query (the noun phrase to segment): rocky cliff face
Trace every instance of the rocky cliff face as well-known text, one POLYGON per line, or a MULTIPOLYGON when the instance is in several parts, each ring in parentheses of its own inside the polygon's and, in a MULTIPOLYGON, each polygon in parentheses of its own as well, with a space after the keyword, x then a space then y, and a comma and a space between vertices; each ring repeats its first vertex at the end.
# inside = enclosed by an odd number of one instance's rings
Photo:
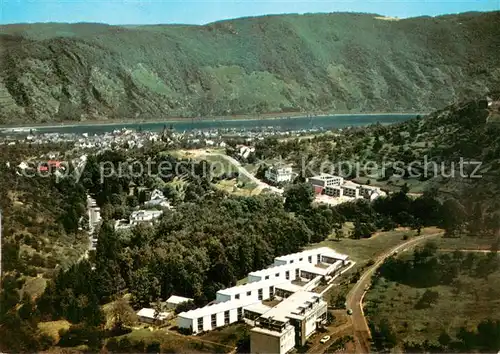
POLYGON ((430 111, 462 98, 485 93, 500 84, 500 12, 464 14, 434 18, 425 17, 395 21, 368 14, 334 14, 270 16, 220 22, 202 26, 110 26, 99 24, 45 24, 0 26, 0 124, 101 119, 157 119, 170 116, 181 117, 303 111, 356 112, 385 111, 430 111))

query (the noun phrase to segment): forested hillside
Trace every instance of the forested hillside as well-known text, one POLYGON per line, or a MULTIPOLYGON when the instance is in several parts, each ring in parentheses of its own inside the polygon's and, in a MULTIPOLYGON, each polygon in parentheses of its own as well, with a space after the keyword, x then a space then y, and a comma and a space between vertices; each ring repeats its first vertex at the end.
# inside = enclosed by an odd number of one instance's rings
POLYGON ((101 119, 157 119, 171 116, 180 117, 288 112, 313 112, 430 111, 461 98, 484 93, 500 83, 500 12, 392 20, 385 19, 373 14, 316 14, 271 16, 224 21, 201 26, 111 26, 100 24, 44 24, 0 26, 0 124, 101 119))

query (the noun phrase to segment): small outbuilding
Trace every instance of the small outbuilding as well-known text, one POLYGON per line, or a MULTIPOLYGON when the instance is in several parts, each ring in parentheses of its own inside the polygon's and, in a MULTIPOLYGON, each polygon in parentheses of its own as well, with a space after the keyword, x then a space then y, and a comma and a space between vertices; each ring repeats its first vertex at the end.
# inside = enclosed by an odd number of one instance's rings
POLYGON ((143 308, 137 312, 137 315, 140 322, 152 324, 161 324, 173 316, 171 312, 160 312, 157 317, 156 319, 155 316, 155 310, 152 308, 143 308))
POLYGON ((190 301, 193 301, 193 299, 185 297, 173 295, 167 299, 165 304, 167 309, 175 309, 176 307, 182 303, 190 301))

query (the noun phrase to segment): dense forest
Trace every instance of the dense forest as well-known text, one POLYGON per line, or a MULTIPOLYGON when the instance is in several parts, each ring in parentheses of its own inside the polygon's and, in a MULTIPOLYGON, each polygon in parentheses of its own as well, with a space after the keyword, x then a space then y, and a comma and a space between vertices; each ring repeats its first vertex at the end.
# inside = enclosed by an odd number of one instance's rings
POLYGON ((376 14, 341 13, 267 16, 223 21, 200 26, 166 25, 142 26, 111 26, 103 24, 21 24, 0 26, 0 124, 117 119, 157 119, 167 117, 198 117, 224 115, 331 112, 428 112, 460 99, 486 93, 500 84, 499 40, 500 12, 491 12, 402 19, 388 19, 376 14))
MULTIPOLYGON (((183 161, 184 170, 178 169, 186 185, 181 193, 169 183, 180 176, 154 177, 111 177, 100 184, 99 163, 104 160, 125 163, 132 158, 182 163, 167 153, 153 149, 126 156, 118 152, 107 152, 94 156, 89 156, 86 168, 78 182, 69 177, 59 184, 48 177, 42 182, 30 181, 31 187, 46 191, 56 188, 60 191, 64 209, 56 213, 51 209, 45 212, 59 215, 62 235, 77 236, 80 231, 67 226, 77 223, 87 191, 94 196, 103 210, 104 221, 99 229, 97 249, 88 260, 81 261, 69 267, 57 267, 57 271, 48 273, 49 281, 43 294, 35 299, 18 291, 23 285, 23 277, 42 271, 42 267, 32 274, 30 258, 19 257, 19 247, 23 248, 28 239, 13 236, 11 229, 6 228, 6 239, 9 253, 1 300, 3 331, 20 327, 15 336, 4 337, 5 347, 19 351, 45 349, 53 344, 35 328, 39 321, 66 319, 73 324, 69 343, 95 341, 96 349, 107 336, 102 330, 104 318, 100 306, 126 293, 132 294, 132 305, 138 308, 174 294, 192 297, 199 306, 208 303, 219 289, 233 285, 251 271, 267 267, 275 256, 295 252, 312 242, 320 242, 337 230, 347 221, 353 221, 355 226, 351 238, 369 237, 376 230, 408 225, 416 229, 429 225, 446 225, 451 222, 446 216, 455 214, 454 205, 443 204, 430 193, 416 199, 408 197, 405 190, 371 204, 366 201, 348 203, 335 207, 313 205, 314 194, 310 185, 303 183, 293 184, 286 189, 284 197, 266 194, 250 197, 235 197, 214 189, 211 184, 210 164, 205 161, 183 161), (131 181, 135 185, 143 185, 163 189, 175 202, 174 210, 166 210, 158 223, 153 226, 140 225, 130 230, 115 230, 113 220, 127 216, 136 207, 140 197, 130 192, 131 181)), ((15 181, 25 178, 14 174, 10 175, 15 181)))

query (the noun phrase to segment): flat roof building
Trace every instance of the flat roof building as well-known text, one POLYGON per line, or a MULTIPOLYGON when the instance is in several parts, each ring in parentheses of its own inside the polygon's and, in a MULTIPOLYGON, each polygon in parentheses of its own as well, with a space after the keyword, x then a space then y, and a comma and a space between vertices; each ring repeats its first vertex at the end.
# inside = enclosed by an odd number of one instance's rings
POLYGON ((248 298, 252 298, 258 301, 266 300, 274 296, 274 287, 279 284, 285 283, 291 281, 279 277, 275 277, 270 279, 255 282, 251 282, 243 285, 233 287, 220 290, 216 293, 216 302, 222 302, 243 299, 248 298))
POLYGON ((304 345, 306 341, 319 325, 326 322, 327 304, 319 294, 305 291, 299 291, 287 298, 265 313, 255 321, 256 327, 251 330, 250 340, 252 353, 267 353, 271 352, 286 353, 292 349, 295 345, 304 345), (290 325, 294 328, 293 342, 290 337, 290 325))
POLYGON ((171 309, 175 309, 179 304, 191 301, 194 299, 185 297, 173 295, 166 300, 166 307, 171 309))
POLYGON ((260 301, 256 300, 252 297, 244 298, 244 299, 222 302, 181 313, 177 316, 177 324, 179 328, 189 329, 194 334, 215 329, 216 328, 231 324, 243 319, 243 307, 253 304, 260 303, 260 301))

